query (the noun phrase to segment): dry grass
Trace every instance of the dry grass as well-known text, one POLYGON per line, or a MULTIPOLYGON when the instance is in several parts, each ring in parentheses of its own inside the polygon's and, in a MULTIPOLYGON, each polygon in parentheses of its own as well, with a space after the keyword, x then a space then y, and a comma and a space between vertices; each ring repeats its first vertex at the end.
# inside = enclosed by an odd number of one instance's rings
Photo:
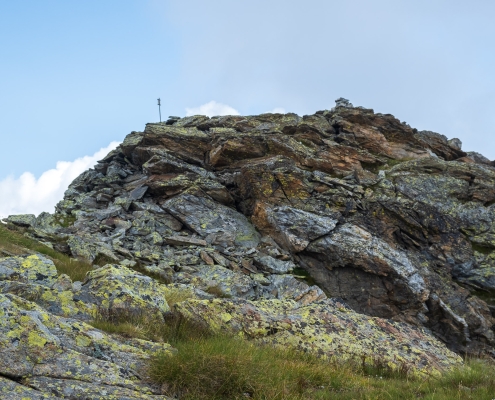
POLYGON ((190 341, 209 336, 209 331, 203 326, 186 320, 176 313, 170 312, 165 314, 165 316, 144 313, 140 314, 129 314, 124 312, 110 315, 105 311, 100 311, 97 316, 90 324, 96 328, 112 334, 118 334, 125 337, 130 337, 173 344, 190 341))
POLYGON ((187 290, 183 288, 170 286, 167 291, 166 299, 169 306, 171 308, 176 304, 191 298, 194 298, 195 296, 192 290, 187 290))

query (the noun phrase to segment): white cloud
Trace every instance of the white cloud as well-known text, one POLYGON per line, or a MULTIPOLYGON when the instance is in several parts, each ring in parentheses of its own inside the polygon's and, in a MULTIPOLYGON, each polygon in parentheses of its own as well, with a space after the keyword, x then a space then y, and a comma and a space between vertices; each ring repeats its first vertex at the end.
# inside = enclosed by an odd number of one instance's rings
POLYGON ((215 101, 211 101, 198 107, 186 108, 186 116, 199 115, 205 115, 210 117, 214 116, 231 115, 241 115, 238 111, 232 107, 215 101))
POLYGON ((38 214, 44 211, 53 212, 55 204, 62 199, 65 191, 73 180, 83 172, 89 168, 93 167, 99 160, 105 157, 108 153, 119 145, 119 142, 112 142, 106 147, 101 149, 91 156, 85 156, 70 162, 66 161, 58 161, 55 168, 44 172, 37 180, 31 172, 25 172, 18 179, 10 176, 0 181, 0 218, 4 218, 9 215, 16 214, 38 214))
POLYGON ((273 113, 276 114, 274 113, 286 114, 287 112, 284 108, 280 107, 277 107, 272 110, 267 112, 269 113, 273 113))

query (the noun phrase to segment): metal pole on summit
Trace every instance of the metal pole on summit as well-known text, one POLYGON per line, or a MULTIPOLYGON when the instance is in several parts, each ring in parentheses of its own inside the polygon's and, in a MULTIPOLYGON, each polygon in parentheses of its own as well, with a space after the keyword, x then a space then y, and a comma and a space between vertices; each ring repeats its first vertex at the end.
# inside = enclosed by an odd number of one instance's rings
POLYGON ((160 124, 161 122, 161 103, 160 98, 156 99, 158 100, 159 112, 160 124))

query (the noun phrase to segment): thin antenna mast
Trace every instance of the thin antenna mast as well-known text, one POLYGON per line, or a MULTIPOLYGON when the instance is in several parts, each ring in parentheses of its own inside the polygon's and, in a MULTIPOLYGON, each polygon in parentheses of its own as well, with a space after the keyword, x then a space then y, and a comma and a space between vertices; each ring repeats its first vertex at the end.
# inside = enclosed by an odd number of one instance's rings
POLYGON ((160 124, 161 122, 161 102, 159 97, 157 100, 158 102, 159 112, 160 124))

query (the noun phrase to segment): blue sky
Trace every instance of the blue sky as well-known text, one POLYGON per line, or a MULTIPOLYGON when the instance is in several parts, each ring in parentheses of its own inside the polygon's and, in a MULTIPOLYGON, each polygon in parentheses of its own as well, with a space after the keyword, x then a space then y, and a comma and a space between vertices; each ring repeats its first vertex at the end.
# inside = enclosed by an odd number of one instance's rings
MULTIPOLYGON (((478 151, 491 159, 495 159, 495 23, 495 1, 421 0, 307 0, 303 1, 253 0, 247 2, 220 0, 108 0, 102 1, 24 0, 0 2, 0 137, 3 151, 0 160, 0 215, 12 212, 39 212, 41 206, 50 209, 72 175, 59 178, 57 189, 41 204, 33 205, 43 174, 57 169, 58 161, 74 162, 83 157, 90 164, 95 153, 122 139, 130 131, 143 129, 145 123, 158 120, 156 98, 161 97, 163 115, 183 115, 213 101, 232 107, 210 107, 211 113, 234 109, 243 114, 254 114, 282 108, 302 115, 332 107, 336 98, 343 96, 360 105, 393 115, 417 128, 431 130, 463 140, 463 149, 478 151), (15 207, 6 203, 6 197, 21 199, 15 207), (28 179, 20 179, 27 172, 31 173, 28 179)), ((64 164, 73 175, 78 171, 64 164)), ((89 166, 78 161, 80 168, 89 166)))

